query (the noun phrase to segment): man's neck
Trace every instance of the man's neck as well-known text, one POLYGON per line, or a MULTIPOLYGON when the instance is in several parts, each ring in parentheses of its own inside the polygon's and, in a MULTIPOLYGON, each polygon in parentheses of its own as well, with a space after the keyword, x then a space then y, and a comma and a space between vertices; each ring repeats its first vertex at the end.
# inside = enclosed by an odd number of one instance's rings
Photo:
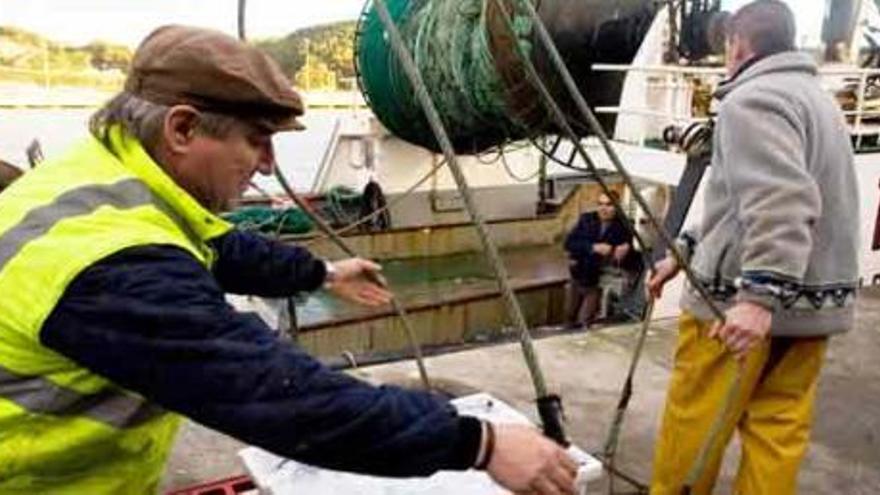
POLYGON ((769 57, 782 53, 786 53, 787 50, 780 50, 771 52, 761 55, 756 54, 749 57, 739 64, 732 70, 731 75, 728 79, 728 81, 732 81, 736 79, 740 76, 747 70, 759 62, 769 57))
POLYGON ((732 81, 736 79, 744 72, 764 58, 763 56, 753 55, 743 59, 744 60, 739 63, 733 67, 728 78, 728 81, 732 81))

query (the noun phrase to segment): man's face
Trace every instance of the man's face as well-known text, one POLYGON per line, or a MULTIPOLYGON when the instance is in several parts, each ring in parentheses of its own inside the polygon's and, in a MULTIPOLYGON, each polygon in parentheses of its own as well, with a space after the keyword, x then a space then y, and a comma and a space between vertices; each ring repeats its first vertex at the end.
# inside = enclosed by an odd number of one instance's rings
POLYGON ((223 139, 204 135, 194 137, 184 166, 185 174, 182 185, 205 207, 215 212, 228 210, 240 199, 248 188, 254 175, 258 172, 267 175, 272 173, 275 161, 270 132, 245 124, 235 126, 223 139))
POLYGON ((614 207, 613 203, 610 198, 606 194, 601 194, 598 200, 598 215, 601 221, 610 221, 614 219, 616 215, 616 211, 614 207))

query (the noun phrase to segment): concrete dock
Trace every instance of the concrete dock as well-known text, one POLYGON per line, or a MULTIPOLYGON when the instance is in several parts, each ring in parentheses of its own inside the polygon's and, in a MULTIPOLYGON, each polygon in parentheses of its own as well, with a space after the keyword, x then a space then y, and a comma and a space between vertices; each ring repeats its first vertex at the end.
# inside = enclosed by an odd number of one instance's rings
MULTIPOLYGON (((799 494, 880 494, 880 294, 880 289, 870 288, 863 292, 858 308, 857 326, 851 334, 833 339, 821 381, 812 444, 801 473, 799 494)), ((637 326, 630 325, 577 334, 547 337, 535 344, 550 387, 564 397, 568 433, 577 444, 589 451, 601 450, 636 339, 637 326)), ((618 467, 639 480, 647 481, 650 477, 653 446, 671 364, 676 322, 667 319, 653 325, 636 379, 634 395, 624 428, 618 455, 618 467)), ((480 390, 490 392, 534 418, 534 394, 518 344, 504 344, 434 357, 427 361, 429 374, 446 390, 459 394, 480 390)), ((188 424, 179 438, 163 484, 164 489, 177 488, 242 473, 243 469, 235 455, 242 444, 196 425, 188 424)), ((403 362, 358 370, 353 373, 371 381, 417 386, 417 373, 413 362, 403 362)), ((717 493, 728 493, 737 467, 737 445, 734 440, 726 458, 717 493)), ((624 482, 617 482, 617 489, 628 489, 624 482)))

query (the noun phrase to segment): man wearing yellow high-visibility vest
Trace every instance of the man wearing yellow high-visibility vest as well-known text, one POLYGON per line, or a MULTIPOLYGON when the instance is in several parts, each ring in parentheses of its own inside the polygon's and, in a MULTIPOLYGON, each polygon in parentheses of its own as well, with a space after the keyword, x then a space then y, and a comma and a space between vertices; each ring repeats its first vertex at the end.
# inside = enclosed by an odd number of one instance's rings
POLYGON ((256 172, 272 172, 272 133, 301 128, 302 102, 276 64, 259 51, 217 31, 168 25, 151 33, 137 50, 124 90, 92 117, 89 137, 26 175, 0 196, 0 493, 127 494, 155 492, 182 415, 283 456, 329 468, 391 476, 420 476, 444 469, 481 468, 514 492, 572 494, 576 467, 563 451, 532 428, 489 423, 457 415, 448 403, 428 393, 369 386, 346 375, 330 371, 297 348, 278 340, 258 317, 237 312, 224 301, 224 292, 280 297, 325 286, 336 295, 370 305, 386 304, 389 294, 363 277, 380 267, 358 258, 329 264, 300 249, 236 230, 216 215, 242 195, 256 172))
MULTIPOLYGON (((682 239, 696 277, 726 314, 725 323, 713 322, 713 313, 691 286, 684 293, 674 366, 655 455, 651 495, 678 495, 698 457, 705 467, 692 488, 695 495, 712 494, 725 449, 735 431, 742 443, 740 464, 733 493, 744 495, 792 495, 796 492, 799 467, 808 447, 817 385, 829 337, 851 329, 858 282, 859 204, 853 152, 847 125, 838 105, 822 85, 813 56, 795 51, 795 16, 786 4, 777 0, 754 0, 738 10, 728 22, 727 47, 729 78, 715 94, 720 101, 710 176, 705 195, 705 206, 699 231, 682 239), (701 458, 701 449, 718 417, 722 419, 717 439, 701 458), (725 409, 725 400, 738 373, 741 378, 739 392, 725 409)), ((648 286, 655 297, 680 268, 670 257, 657 265, 648 286)))

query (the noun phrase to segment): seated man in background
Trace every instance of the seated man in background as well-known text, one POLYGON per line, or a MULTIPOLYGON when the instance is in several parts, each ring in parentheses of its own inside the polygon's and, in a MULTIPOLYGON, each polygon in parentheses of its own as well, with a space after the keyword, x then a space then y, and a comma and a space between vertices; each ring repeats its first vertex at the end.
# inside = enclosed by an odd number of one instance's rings
POLYGON ((599 310, 600 296, 599 280, 603 268, 611 266, 625 268, 632 259, 632 233, 618 217, 613 203, 618 199, 603 193, 599 198, 597 211, 582 214, 575 227, 567 237, 564 246, 571 260, 570 268, 571 276, 566 323, 571 326, 588 325, 594 321, 599 310))

